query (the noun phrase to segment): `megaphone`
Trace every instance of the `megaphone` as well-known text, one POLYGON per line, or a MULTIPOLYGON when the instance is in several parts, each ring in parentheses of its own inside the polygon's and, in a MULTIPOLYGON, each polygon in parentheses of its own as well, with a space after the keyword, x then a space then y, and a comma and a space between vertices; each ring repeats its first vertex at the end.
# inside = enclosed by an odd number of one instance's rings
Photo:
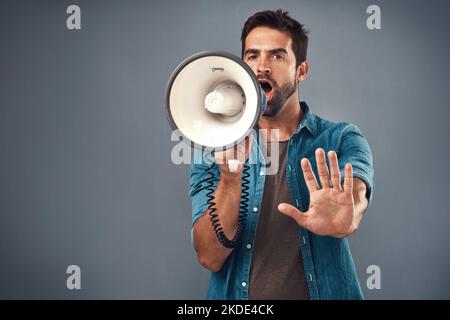
MULTIPOLYGON (((266 103, 265 94, 251 68, 239 58, 226 52, 201 52, 188 58, 179 65, 172 74, 168 83, 166 93, 166 109, 169 122, 172 128, 179 131, 183 137, 184 141, 193 143, 194 147, 224 150, 228 149, 244 140, 256 125, 260 116, 264 111, 266 103)), ((220 242, 227 248, 233 248, 237 246, 245 225, 249 200, 249 165, 244 165, 243 181, 238 223, 233 239, 227 238, 220 223, 214 197, 214 176, 211 165, 206 169, 207 179, 207 185, 208 209, 212 225, 220 242)), ((239 164, 237 159, 228 160, 228 167, 230 171, 237 171, 239 164)))
MULTIPOLYGON (((172 129, 179 130, 185 141, 193 143, 194 147, 207 148, 218 150, 226 150, 241 142, 257 124, 259 117, 264 111, 266 101, 264 93, 254 73, 248 65, 238 57, 226 52, 200 52, 188 58, 179 65, 172 74, 168 83, 166 93, 166 108, 168 119, 172 129)), ((235 160, 228 163, 230 171, 236 171, 239 163, 235 160)))

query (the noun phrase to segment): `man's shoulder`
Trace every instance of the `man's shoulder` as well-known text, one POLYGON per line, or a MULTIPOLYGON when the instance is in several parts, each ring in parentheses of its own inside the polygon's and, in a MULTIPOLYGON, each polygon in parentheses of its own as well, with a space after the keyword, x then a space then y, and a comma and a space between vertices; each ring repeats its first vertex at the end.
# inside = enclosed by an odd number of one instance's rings
POLYGON ((330 136, 341 137, 345 134, 350 132, 354 132, 361 133, 358 127, 354 124, 350 122, 346 121, 334 121, 326 119, 314 114, 312 114, 316 128, 317 137, 324 135, 330 136))

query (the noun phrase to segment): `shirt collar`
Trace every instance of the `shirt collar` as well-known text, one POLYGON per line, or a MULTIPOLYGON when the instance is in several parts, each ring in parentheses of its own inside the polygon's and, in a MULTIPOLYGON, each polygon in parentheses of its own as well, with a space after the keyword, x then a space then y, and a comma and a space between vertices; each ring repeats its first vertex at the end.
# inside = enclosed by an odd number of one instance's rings
POLYGON ((300 107, 303 113, 303 116, 297 129, 295 133, 299 133, 303 128, 305 128, 314 136, 318 135, 317 134, 317 126, 316 119, 315 115, 311 112, 309 107, 306 103, 306 102, 302 101, 301 103, 300 101, 300 107))

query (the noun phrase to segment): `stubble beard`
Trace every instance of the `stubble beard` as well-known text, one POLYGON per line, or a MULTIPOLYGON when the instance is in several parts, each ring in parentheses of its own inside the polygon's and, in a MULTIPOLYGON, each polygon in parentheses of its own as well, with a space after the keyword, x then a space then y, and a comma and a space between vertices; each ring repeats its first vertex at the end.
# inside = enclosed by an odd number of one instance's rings
POLYGON ((267 117, 274 117, 278 114, 285 104, 288 99, 294 94, 299 83, 295 80, 292 82, 284 85, 280 87, 274 85, 271 99, 267 103, 266 109, 263 115, 267 117))

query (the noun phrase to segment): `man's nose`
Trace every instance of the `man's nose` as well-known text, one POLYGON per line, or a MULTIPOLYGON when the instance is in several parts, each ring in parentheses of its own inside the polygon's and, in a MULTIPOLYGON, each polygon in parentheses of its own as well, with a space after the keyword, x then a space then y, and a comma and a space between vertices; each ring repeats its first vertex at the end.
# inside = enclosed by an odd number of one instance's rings
POLYGON ((257 73, 270 74, 271 72, 270 65, 269 65, 267 60, 265 59, 261 59, 258 64, 257 67, 257 73))

